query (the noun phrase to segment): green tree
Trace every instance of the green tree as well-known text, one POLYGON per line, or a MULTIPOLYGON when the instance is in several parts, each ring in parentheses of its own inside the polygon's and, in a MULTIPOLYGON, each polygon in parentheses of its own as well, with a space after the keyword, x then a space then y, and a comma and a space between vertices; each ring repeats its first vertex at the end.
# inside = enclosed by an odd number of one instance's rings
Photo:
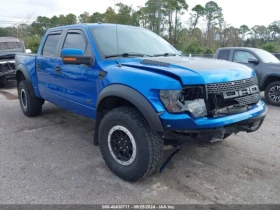
POLYGON ((176 44, 178 37, 177 37, 179 21, 178 15, 180 15, 184 14, 184 11, 188 10, 188 5, 185 0, 162 0, 163 10, 164 8, 164 13, 167 17, 168 23, 168 28, 169 42, 173 44, 173 45, 177 45, 176 44), (174 35, 172 38, 173 31, 173 27, 174 29, 174 35), (175 18, 175 24, 173 21, 175 18))
POLYGON ((274 39, 276 38, 276 36, 280 35, 280 21, 276 21, 272 23, 268 26, 268 28, 271 33, 271 38, 274 39))
POLYGON ((90 17, 89 22, 94 23, 100 23, 104 22, 104 14, 98 13, 100 12, 97 12, 93 13, 90 17))
POLYGON ((29 36, 24 39, 25 43, 27 49, 31 49, 32 53, 37 53, 41 40, 41 36, 35 35, 31 36, 29 36))
POLYGON ((104 15, 104 22, 109 23, 114 23, 116 22, 116 18, 117 16, 113 8, 111 7, 109 7, 103 15, 104 15))
POLYGON ((127 25, 133 25, 133 21, 132 18, 133 12, 132 7, 129 6, 122 3, 119 3, 115 5, 119 8, 118 10, 117 19, 117 23, 127 25))
POLYGON ((211 28, 217 25, 218 24, 220 19, 223 18, 222 8, 218 6, 217 2, 211 1, 207 3, 206 2, 205 9, 205 16, 207 24, 206 39, 206 45, 209 46, 210 44, 210 38, 211 28))
POLYGON ((87 23, 91 22, 91 18, 89 13, 87 12, 82 13, 84 14, 80 14, 80 16, 78 18, 80 23, 87 23))
POLYGON ((266 43, 262 45, 261 48, 269 52, 273 53, 278 52, 279 47, 274 43, 266 43))
POLYGON ((250 33, 250 28, 246 25, 241 25, 239 29, 239 32, 241 36, 241 40, 242 42, 241 46, 244 46, 244 41, 245 37, 248 33, 249 31, 250 33))
POLYGON ((201 5, 199 5, 201 4, 197 5, 193 8, 192 9, 193 13, 191 15, 194 20, 193 23, 193 29, 195 29, 196 28, 200 18, 204 16, 205 12, 205 8, 201 5))

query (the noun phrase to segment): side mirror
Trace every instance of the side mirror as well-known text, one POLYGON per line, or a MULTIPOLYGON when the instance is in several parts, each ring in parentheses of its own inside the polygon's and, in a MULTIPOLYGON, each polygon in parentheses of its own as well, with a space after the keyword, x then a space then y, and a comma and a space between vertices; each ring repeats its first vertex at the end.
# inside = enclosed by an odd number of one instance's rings
POLYGON ((27 49, 26 48, 25 53, 30 54, 32 53, 31 49, 27 49))
POLYGON ((256 65, 259 64, 259 60, 255 58, 251 57, 253 58, 249 58, 248 61, 248 62, 256 65))
POLYGON ((80 49, 63 49, 61 55, 62 53, 62 59, 64 64, 74 64, 79 65, 83 64, 85 65, 92 66, 93 64, 93 58, 92 56, 88 56, 84 55, 84 52, 80 49))

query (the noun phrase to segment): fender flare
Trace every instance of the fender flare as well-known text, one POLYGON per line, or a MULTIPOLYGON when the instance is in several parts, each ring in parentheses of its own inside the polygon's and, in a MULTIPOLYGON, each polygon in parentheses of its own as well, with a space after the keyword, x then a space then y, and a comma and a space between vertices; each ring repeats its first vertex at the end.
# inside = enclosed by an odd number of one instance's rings
POLYGON ((164 130, 161 122, 158 115, 151 104, 150 103, 144 96, 134 89, 130 87, 123 85, 118 84, 114 84, 106 87, 100 92, 97 102, 97 106, 96 107, 98 111, 98 109, 99 103, 105 98, 110 96, 114 96, 122 98, 128 101, 134 105, 136 107, 137 107, 147 121, 150 127, 153 131, 162 132, 164 132, 164 130))
POLYGON ((36 97, 34 89, 31 78, 30 77, 29 73, 27 69, 23 64, 19 64, 19 66, 18 66, 16 71, 17 85, 19 85, 18 81, 19 77, 19 73, 22 73, 24 76, 27 83, 27 84, 32 96, 35 97, 36 97))
POLYGON ((276 76, 274 77, 279 77, 280 79, 280 74, 276 73, 270 73, 272 74, 267 74, 262 80, 260 84, 261 89, 264 89, 264 85, 267 79, 272 76, 272 77, 276 76))

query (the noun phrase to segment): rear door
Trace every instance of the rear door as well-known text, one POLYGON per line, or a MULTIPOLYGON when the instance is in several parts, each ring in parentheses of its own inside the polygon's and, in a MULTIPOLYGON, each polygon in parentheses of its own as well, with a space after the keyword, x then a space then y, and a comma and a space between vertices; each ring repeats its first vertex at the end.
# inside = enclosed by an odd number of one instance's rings
POLYGON ((56 81, 57 77, 56 68, 59 62, 59 56, 58 52, 59 48, 59 43, 61 42, 62 34, 62 30, 51 32, 47 35, 47 36, 43 45, 42 49, 40 53, 38 53, 36 61, 36 67, 38 82, 38 86, 41 96, 45 99, 53 103, 56 99, 54 93, 58 88, 56 85, 56 81))
POLYGON ((229 61, 230 57, 230 54, 231 50, 227 49, 220 49, 218 52, 217 59, 229 61))

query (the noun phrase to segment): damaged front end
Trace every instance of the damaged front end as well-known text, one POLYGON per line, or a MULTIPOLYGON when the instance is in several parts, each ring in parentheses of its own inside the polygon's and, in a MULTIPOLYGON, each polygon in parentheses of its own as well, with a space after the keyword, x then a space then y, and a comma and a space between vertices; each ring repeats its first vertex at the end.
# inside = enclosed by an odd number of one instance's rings
POLYGON ((0 88, 4 87, 8 81, 12 80, 16 80, 15 62, 15 54, 8 54, 6 55, 0 55, 0 88))
MULTIPOLYGON (((170 130, 164 133, 164 139, 171 140, 183 141, 197 139, 203 142, 214 142, 221 141, 233 134, 236 134, 240 132, 255 132, 260 128, 265 118, 267 111, 257 116, 252 117, 248 119, 232 123, 226 123, 226 118, 236 115, 248 113, 250 115, 249 111, 251 110, 261 102, 260 89, 259 91, 257 77, 225 83, 208 84, 198 91, 192 91, 193 94, 189 94, 190 90, 188 87, 184 88, 181 95, 182 97, 177 99, 179 104, 186 106, 185 100, 203 100, 205 104, 205 110, 203 113, 205 121, 215 121, 215 119, 224 119, 225 125, 217 127, 199 129, 177 130, 170 130)), ((197 118, 192 116, 194 120, 197 118)))

